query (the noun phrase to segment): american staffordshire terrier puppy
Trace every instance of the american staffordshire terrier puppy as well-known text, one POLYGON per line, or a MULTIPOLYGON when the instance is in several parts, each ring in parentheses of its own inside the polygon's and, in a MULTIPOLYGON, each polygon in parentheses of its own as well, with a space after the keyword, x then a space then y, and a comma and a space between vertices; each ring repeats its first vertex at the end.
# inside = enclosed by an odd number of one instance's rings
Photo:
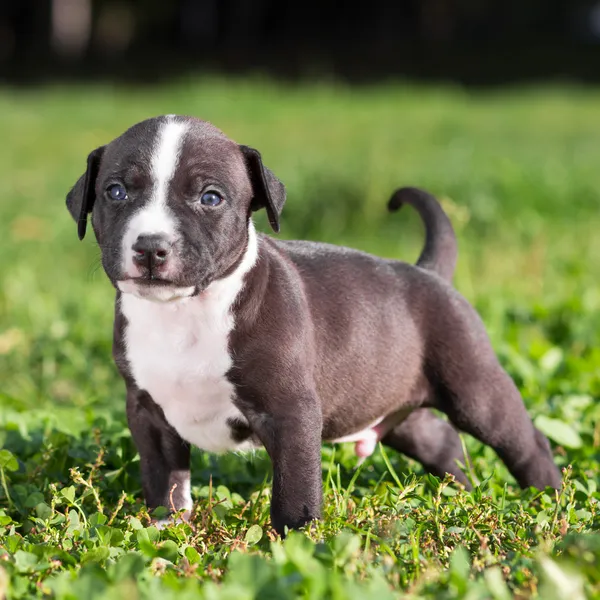
POLYGON ((450 222, 435 199, 421 190, 406 188, 395 193, 390 202, 391 210, 409 202, 424 218, 427 241, 417 266, 323 243, 277 240, 255 231, 251 213, 264 208, 276 233, 285 199, 284 186, 263 163, 257 150, 235 143, 209 123, 189 117, 163 116, 139 123, 108 144, 90 152, 86 171, 67 195, 67 206, 84 238, 88 213, 100 248, 104 270, 115 288, 114 359, 127 387, 127 420, 140 455, 143 490, 148 508, 163 506, 188 516, 192 508, 190 489, 190 445, 214 452, 265 447, 273 463, 272 525, 281 534, 319 517, 322 499, 321 442, 352 441, 360 458, 371 454, 379 441, 417 460, 437 476, 452 473, 462 484, 469 484, 456 462, 463 459, 457 428, 492 446, 521 486, 560 487, 561 481, 546 438, 532 425, 515 384, 498 363, 479 315, 450 284, 456 260, 456 242, 450 222), (444 411, 452 425, 436 417, 428 408, 444 411))

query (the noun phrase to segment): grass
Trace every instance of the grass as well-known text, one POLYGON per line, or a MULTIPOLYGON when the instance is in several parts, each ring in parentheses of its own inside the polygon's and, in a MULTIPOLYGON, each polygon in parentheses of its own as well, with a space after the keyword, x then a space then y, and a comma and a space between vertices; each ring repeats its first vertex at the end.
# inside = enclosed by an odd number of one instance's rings
POLYGON ((228 81, 202 79, 159 88, 113 89, 107 86, 0 91, 0 125, 5 141, 0 147, 0 577, 0 598, 166 598, 249 599, 521 598, 565 599, 600 598, 599 470, 600 446, 600 260, 598 193, 600 186, 600 90, 550 86, 471 95, 451 87, 416 87, 398 84, 352 90, 328 84, 294 88, 258 80, 228 81), (324 520, 282 542, 273 535, 269 524, 270 464, 265 454, 215 456, 197 451, 193 457, 194 522, 157 532, 142 504, 136 452, 125 424, 123 386, 111 362, 112 290, 104 278, 91 235, 81 244, 64 206, 64 195, 83 170, 87 153, 145 116, 172 112, 194 114, 213 121, 236 140, 256 146, 289 189, 281 235, 325 240, 411 261, 418 255, 423 235, 417 217, 408 209, 390 217, 384 203, 395 186, 420 185, 440 195, 458 231, 461 252, 455 285, 480 311, 502 362, 517 382, 532 417, 550 438, 565 480, 561 492, 519 490, 493 452, 465 435, 476 486, 472 494, 425 474, 419 465, 383 448, 358 469, 351 445, 323 448, 324 520))

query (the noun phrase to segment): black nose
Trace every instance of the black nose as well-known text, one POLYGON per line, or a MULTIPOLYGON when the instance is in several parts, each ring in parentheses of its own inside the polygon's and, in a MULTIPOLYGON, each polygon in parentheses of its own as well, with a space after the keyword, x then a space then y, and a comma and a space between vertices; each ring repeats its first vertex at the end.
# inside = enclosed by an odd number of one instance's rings
POLYGON ((132 247, 133 252, 134 250, 133 260, 137 265, 146 267, 150 269, 160 267, 166 263, 172 250, 172 244, 160 234, 148 234, 144 235, 140 235, 132 247))

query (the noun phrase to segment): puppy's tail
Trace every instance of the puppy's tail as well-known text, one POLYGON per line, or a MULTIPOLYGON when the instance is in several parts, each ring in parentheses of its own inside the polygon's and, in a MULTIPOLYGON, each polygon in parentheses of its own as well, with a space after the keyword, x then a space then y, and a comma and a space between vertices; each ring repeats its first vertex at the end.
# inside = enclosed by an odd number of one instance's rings
POLYGON ((417 211, 425 224, 425 244, 416 264, 421 267, 435 272, 440 276, 448 281, 452 280, 458 255, 457 242, 454 230, 448 217, 435 197, 424 190, 412 187, 405 187, 397 190, 392 196, 388 203, 388 209, 393 212, 401 208, 402 204, 411 204, 417 211))

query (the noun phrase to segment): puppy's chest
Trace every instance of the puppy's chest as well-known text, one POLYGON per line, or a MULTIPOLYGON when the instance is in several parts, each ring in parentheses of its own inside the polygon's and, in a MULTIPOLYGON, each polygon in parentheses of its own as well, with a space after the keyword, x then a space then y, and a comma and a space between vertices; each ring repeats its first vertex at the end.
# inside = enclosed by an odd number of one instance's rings
POLYGON ((128 321, 125 337, 126 353, 132 374, 138 387, 147 391, 163 410, 165 417, 183 439, 200 448, 215 452, 252 448, 250 441, 236 442, 232 425, 247 422, 234 403, 236 393, 235 388, 226 375, 233 363, 228 351, 228 338, 233 325, 233 318, 216 307, 193 300, 184 307, 163 306, 137 302, 135 309, 127 304, 127 299, 122 309, 128 321))

